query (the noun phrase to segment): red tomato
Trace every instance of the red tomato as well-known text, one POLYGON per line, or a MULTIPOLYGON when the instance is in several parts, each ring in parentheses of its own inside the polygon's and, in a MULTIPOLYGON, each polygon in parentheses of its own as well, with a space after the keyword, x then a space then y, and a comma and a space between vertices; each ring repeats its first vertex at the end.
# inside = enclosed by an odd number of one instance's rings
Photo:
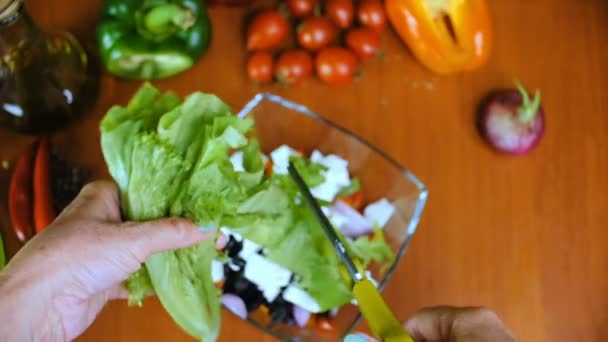
POLYGON ((318 328, 323 331, 333 331, 334 327, 330 319, 330 318, 324 316, 318 315, 316 315, 316 322, 315 322, 318 328))
POLYGON ((329 19, 315 16, 304 20, 299 26, 298 29, 297 37, 299 45, 311 51, 316 51, 326 46, 335 41, 337 34, 337 29, 329 19))
POLYGON ((362 210, 365 203, 364 204, 364 199, 362 191, 358 191, 346 196, 340 196, 338 199, 343 202, 350 206, 352 208, 358 211, 362 210))
POLYGON ((377 32, 369 28, 358 28, 349 31, 346 36, 346 45, 358 56, 361 61, 366 61, 378 54, 380 47, 380 38, 377 32))
POLYGON ((247 70, 248 76, 251 80, 262 83, 267 83, 272 81, 273 77, 273 58, 271 53, 264 51, 258 51, 251 55, 247 63, 247 70))
POLYGON ((268 10, 256 15, 255 17, 249 26, 247 34, 247 50, 249 51, 273 49, 282 43, 288 35, 289 27, 288 23, 285 17, 284 17, 276 11, 268 10))
POLYGON ((316 72, 318 77, 327 84, 337 86, 347 84, 351 82, 356 73, 357 65, 357 58, 355 54, 346 48, 331 46, 323 49, 319 52, 316 58, 316 72))
POLYGON ((276 77, 279 83, 288 84, 296 84, 304 80, 309 78, 312 74, 313 63, 311 55, 306 51, 302 49, 296 49, 292 50, 289 50, 283 53, 279 58, 276 65, 276 77))
POLYGON ((290 11, 295 17, 300 18, 309 16, 313 14, 316 4, 316 0, 287 0, 287 4, 290 11))
POLYGON ((377 32, 381 32, 385 28, 387 23, 385 10, 381 0, 362 0, 359 4, 357 15, 359 21, 362 26, 367 27, 373 29, 377 32))
POLYGON ((354 5, 352 0, 328 0, 325 5, 325 13, 332 22, 338 27, 342 29, 345 29, 351 26, 354 18, 354 5))

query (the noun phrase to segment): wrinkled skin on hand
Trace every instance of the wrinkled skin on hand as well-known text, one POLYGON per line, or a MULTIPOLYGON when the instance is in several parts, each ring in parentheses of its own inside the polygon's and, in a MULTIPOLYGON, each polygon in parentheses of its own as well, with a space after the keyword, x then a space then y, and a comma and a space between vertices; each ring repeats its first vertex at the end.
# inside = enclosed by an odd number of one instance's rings
MULTIPOLYGON (((435 307, 421 310, 417 312, 404 323, 404 326, 416 342, 513 342, 518 340, 511 333, 498 316, 492 310, 485 308, 473 308, 435 307)), ((365 335, 358 334, 346 336, 345 342, 376 342, 376 340, 365 335)))
MULTIPOLYGON (((95 182, 86 186, 77 197, 48 228, 28 242, 17 254, 0 274, 0 317, 3 323, 0 327, 0 341, 67 341, 76 338, 90 325, 108 300, 127 297, 121 284, 129 275, 139 269, 148 256, 163 251, 191 246, 213 236, 215 232, 201 232, 191 221, 173 218, 141 223, 121 222, 119 194, 115 184, 110 182, 95 182)), ((224 239, 218 239, 218 244, 222 244, 224 239)))

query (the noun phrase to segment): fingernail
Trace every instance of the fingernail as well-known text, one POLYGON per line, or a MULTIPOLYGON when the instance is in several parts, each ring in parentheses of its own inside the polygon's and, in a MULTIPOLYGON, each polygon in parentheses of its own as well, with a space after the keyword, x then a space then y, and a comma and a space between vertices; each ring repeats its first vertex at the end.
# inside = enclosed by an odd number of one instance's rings
POLYGON ((198 230, 202 232, 209 232, 215 230, 215 225, 203 225, 198 227, 198 230))
POLYGON ((223 250, 226 246, 228 242, 228 238, 223 234, 220 234, 217 239, 216 242, 215 246, 217 250, 223 250))
POLYGON ((368 342, 368 340, 364 337, 358 334, 350 334, 345 337, 344 342, 368 342))

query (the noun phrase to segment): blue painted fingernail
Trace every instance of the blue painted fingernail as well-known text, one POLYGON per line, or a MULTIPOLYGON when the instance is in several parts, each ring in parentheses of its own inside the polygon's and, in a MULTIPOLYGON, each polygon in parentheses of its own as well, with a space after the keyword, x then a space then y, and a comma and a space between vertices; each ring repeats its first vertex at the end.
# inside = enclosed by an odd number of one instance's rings
POLYGON ((209 232, 214 230, 215 229, 215 225, 203 225, 198 227, 198 230, 202 232, 209 232))
POLYGON ((350 334, 345 337, 344 342, 367 342, 367 339, 362 336, 358 334, 350 334))

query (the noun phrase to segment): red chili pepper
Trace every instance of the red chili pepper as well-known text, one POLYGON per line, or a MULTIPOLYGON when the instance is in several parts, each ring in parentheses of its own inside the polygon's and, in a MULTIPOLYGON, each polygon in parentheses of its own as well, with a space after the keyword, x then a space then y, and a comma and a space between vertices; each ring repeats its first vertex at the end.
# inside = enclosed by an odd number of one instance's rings
POLYGON ((36 157, 34 168, 33 190, 34 196, 34 223, 36 232, 39 233, 53 222, 55 218, 55 214, 52 203, 52 197, 50 167, 50 150, 48 138, 44 137, 40 143, 36 157))
POLYGON ((34 141, 21 155, 16 164, 11 180, 9 191, 9 211, 13 229, 20 242, 25 242, 32 236, 34 231, 33 227, 32 212, 32 186, 34 162, 38 145, 38 141, 34 141))

